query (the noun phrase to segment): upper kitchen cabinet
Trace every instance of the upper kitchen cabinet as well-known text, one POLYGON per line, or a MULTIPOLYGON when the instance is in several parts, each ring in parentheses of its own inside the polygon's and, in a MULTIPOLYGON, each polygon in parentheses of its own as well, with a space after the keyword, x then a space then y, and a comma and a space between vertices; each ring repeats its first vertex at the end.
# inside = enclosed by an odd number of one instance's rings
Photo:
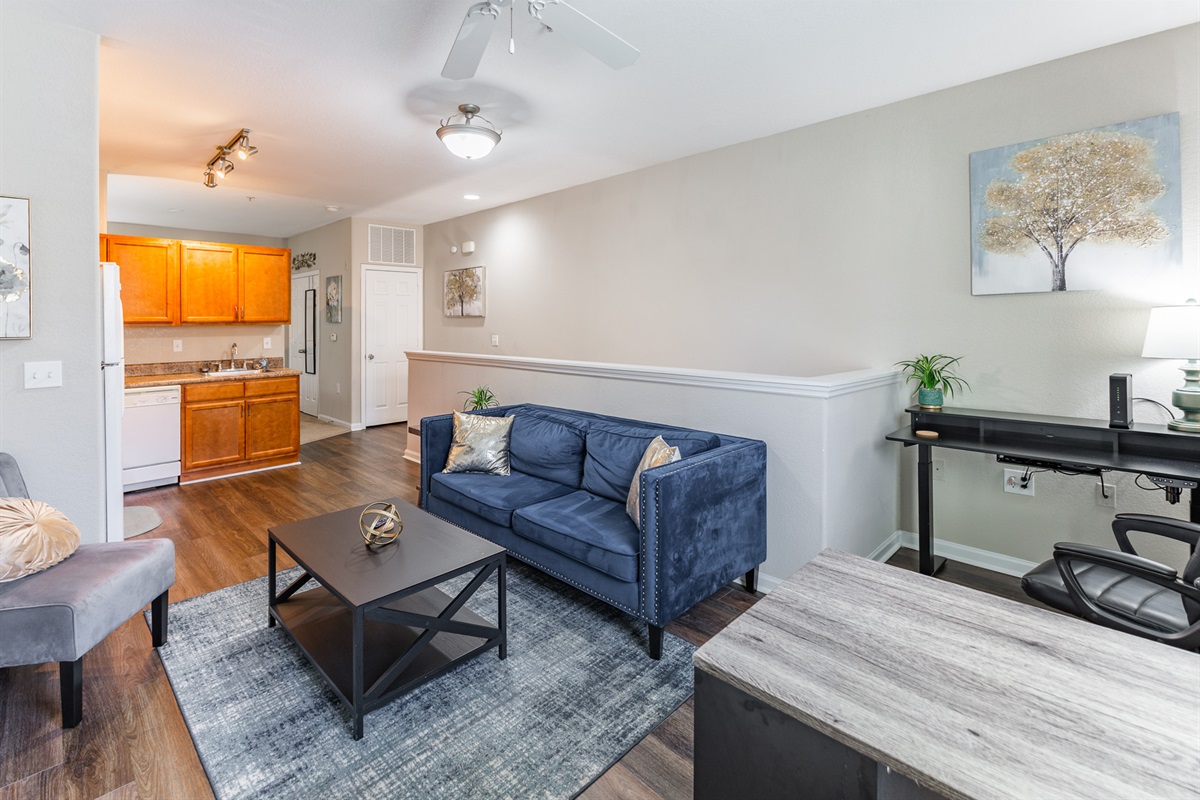
POLYGON ((241 309, 238 246, 226 244, 189 241, 180 241, 180 266, 181 300, 180 322, 206 324, 239 322, 241 309))
POLYGON ((179 325, 180 301, 179 262, 179 244, 176 240, 111 235, 101 236, 101 260, 117 263, 120 267, 121 291, 124 323, 134 325, 179 325))
POLYGON ((238 248, 241 295, 240 320, 249 323, 289 323, 291 309, 290 250, 273 248, 243 246, 238 248))

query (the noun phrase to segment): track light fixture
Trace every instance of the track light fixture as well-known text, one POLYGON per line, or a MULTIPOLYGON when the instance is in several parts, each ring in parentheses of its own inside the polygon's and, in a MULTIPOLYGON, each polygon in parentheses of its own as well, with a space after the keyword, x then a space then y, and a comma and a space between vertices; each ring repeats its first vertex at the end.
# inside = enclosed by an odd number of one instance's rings
POLYGON ((465 159, 477 159, 488 155, 500 140, 501 134, 490 121, 478 115, 481 108, 473 104, 463 104, 458 106, 459 114, 442 121, 441 126, 437 131, 437 135, 452 154, 465 159), (474 120, 480 120, 488 126, 478 125, 474 120), (453 122, 461 115, 463 122, 453 122))
POLYGON ((234 164, 228 157, 236 153, 239 159, 244 160, 258 152, 258 148, 251 146, 248 139, 249 129, 243 128, 236 134, 226 144, 217 146, 217 154, 207 162, 204 177, 204 185, 209 188, 215 188, 217 184, 214 177, 226 177, 234 168, 234 164))

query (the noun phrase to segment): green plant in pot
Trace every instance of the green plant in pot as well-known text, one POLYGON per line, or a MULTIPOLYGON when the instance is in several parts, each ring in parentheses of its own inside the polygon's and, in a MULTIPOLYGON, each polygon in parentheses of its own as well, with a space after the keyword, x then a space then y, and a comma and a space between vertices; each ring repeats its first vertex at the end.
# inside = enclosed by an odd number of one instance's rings
POLYGON ((498 401, 490 387, 483 385, 472 390, 458 392, 468 396, 464 403, 463 410, 468 412, 481 410, 498 406, 498 401))
POLYGON ((943 406, 944 396, 953 397, 956 390, 969 389, 969 383, 952 372, 951 368, 960 361, 960 357, 952 357, 942 354, 920 355, 915 359, 896 362, 896 366, 902 367, 906 373, 906 382, 916 382, 918 386, 917 394, 919 406, 928 409, 939 409, 943 406))

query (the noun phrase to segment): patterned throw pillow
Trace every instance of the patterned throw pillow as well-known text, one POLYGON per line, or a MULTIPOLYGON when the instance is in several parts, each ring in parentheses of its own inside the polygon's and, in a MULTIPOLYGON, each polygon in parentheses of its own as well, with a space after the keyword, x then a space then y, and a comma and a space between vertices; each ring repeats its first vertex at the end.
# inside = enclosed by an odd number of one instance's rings
POLYGON ((0 583, 12 581, 48 568, 62 561, 75 552, 80 542, 79 530, 64 514, 43 502, 20 498, 0 498, 0 583))
POLYGON ((680 460, 679 447, 669 446, 661 436, 656 436, 647 447, 642 456, 635 471, 631 485, 627 496, 626 511, 640 531, 641 530, 640 509, 640 489, 639 485, 641 473, 647 469, 675 462, 680 460))
POLYGON ((443 473, 474 472, 506 476, 510 475, 510 443, 513 417, 492 417, 455 411, 452 441, 443 473))

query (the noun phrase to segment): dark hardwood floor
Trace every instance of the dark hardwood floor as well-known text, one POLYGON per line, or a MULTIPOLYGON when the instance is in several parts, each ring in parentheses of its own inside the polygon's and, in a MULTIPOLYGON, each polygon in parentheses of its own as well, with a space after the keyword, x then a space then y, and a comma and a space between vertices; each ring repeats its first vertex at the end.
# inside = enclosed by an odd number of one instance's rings
MULTIPOLYGON (((0 669, 0 800, 43 798, 130 800, 212 798, 211 790, 144 622, 139 616, 128 621, 84 657, 84 721, 77 729, 61 730, 57 664, 0 669)), ((393 424, 302 445, 301 466, 126 495, 126 505, 149 505, 160 513, 165 524, 144 536, 170 538, 176 545, 176 581, 170 595, 173 602, 266 575, 266 527, 396 495, 415 504, 418 467, 403 459, 407 427, 393 424)), ((691 797, 693 745, 692 702, 688 701, 587 789, 585 799, 691 797)), ((700 646, 758 599, 735 586, 725 587, 668 626, 667 630, 700 646)), ((952 562, 942 572, 944 579, 1023 601, 1016 579, 952 562)), ((902 550, 889 562, 912 570, 916 562, 911 552, 902 550)), ((292 565, 281 552, 281 569, 292 565)))

